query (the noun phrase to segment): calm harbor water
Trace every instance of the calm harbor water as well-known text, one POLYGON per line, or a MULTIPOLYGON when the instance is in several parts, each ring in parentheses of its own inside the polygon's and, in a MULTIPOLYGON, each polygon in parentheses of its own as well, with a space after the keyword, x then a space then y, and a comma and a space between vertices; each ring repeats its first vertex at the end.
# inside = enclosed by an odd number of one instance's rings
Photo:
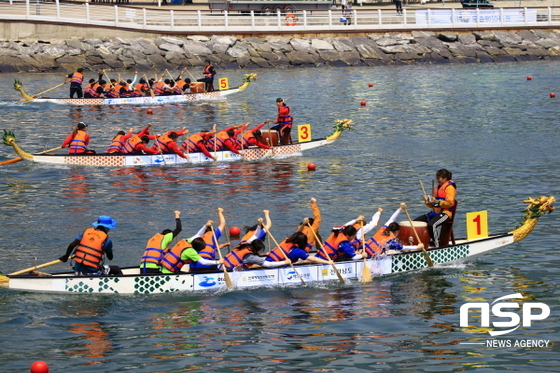
MULTIPOLYGON (((0 269, 4 274, 58 258, 76 236, 101 214, 112 215, 119 223, 111 235, 115 244, 115 258, 110 264, 125 266, 137 264, 148 237, 173 225, 173 210, 182 211, 183 237, 192 236, 207 219, 216 219, 216 208, 223 207, 229 226, 252 225, 265 208, 271 211, 275 239, 289 235, 302 217, 309 216, 308 199, 316 197, 323 213, 322 233, 361 214, 370 216, 381 206, 386 220, 402 201, 407 203, 413 216, 423 212, 419 179, 428 187, 437 168, 451 169, 459 188, 459 218, 455 225, 456 236, 465 237, 464 213, 488 209, 490 233, 510 231, 522 221, 523 198, 559 194, 560 138, 557 100, 548 96, 560 88, 560 69, 557 63, 519 63, 492 65, 410 66, 257 71, 260 78, 245 91, 222 100, 154 107, 154 115, 147 115, 147 107, 79 107, 22 103, 11 86, 14 78, 21 80, 31 95, 58 84, 63 77, 48 74, 1 75, 0 128, 14 131, 22 148, 35 152, 58 146, 78 121, 88 122, 94 150, 103 151, 117 131, 152 123, 159 133, 186 125, 192 131, 248 122, 255 124, 275 117, 275 98, 286 97, 298 124, 311 123, 314 138, 330 134, 335 119, 352 118, 355 126, 334 144, 294 157, 257 162, 180 167, 108 169, 41 165, 24 162, 0 167, 0 269), (306 171, 309 161, 318 165, 315 172, 306 171)), ((523 241, 474 260, 418 272, 375 279, 373 283, 225 291, 218 294, 169 294, 146 296, 37 294, 0 290, 0 372, 26 372, 33 361, 45 360, 54 372, 280 372, 449 372, 560 371, 558 354, 560 263, 556 252, 560 234, 558 213, 541 218, 534 232, 523 241), (549 317, 494 339, 484 330, 459 327, 460 307, 467 302, 488 302, 519 291, 527 302, 543 302, 552 309, 549 317), (514 347, 515 341, 549 340, 548 347, 514 347), (486 340, 511 341, 511 347, 487 347, 486 340)), ((247 71, 219 71, 235 86, 247 71)), ((11 147, 0 147, 0 160, 15 157, 11 147)), ((48 270, 67 270, 69 264, 60 264, 48 270)), ((471 324, 481 321, 471 315, 471 324)), ((66 95, 65 89, 52 97, 66 95)))

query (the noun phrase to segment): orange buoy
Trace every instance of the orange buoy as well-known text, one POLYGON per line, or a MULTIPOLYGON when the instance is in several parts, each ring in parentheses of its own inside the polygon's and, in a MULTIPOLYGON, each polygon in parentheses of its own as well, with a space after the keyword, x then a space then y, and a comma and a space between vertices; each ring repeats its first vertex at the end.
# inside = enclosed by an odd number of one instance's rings
POLYGON ((33 373, 49 373, 49 369, 48 364, 42 361, 35 361, 30 367, 30 372, 33 373))
POLYGON ((147 109, 147 114, 152 115, 153 114, 153 110, 151 109, 147 109))
POLYGON ((369 83, 368 85, 369 87, 373 87, 375 85, 373 83, 369 83))
POLYGON ((316 169, 316 164, 312 163, 309 163, 307 166, 308 171, 315 171, 316 169))
POLYGON ((362 106, 366 106, 366 101, 360 101, 360 105, 362 106))
POLYGON ((555 98, 556 96, 556 94, 554 93, 550 93, 550 95, 548 95, 552 98, 555 98))
POLYGON ((527 76, 527 80, 532 80, 532 76, 527 76))
POLYGON ((231 226, 229 230, 229 233, 231 237, 237 237, 241 234, 241 230, 240 228, 236 226, 231 226))

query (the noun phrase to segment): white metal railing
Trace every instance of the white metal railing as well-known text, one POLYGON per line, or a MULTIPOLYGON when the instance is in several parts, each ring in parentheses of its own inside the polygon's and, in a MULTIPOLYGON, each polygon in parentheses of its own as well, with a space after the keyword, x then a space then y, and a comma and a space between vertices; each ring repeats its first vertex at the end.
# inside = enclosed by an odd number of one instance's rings
POLYGON ((13 1, 0 1, 0 20, 14 20, 52 22, 70 24, 114 27, 142 31, 189 32, 200 32, 303 31, 332 31, 361 30, 365 31, 403 29, 487 28, 509 27, 560 26, 560 8, 552 7, 528 8, 466 9, 459 8, 439 9, 404 10, 404 15, 397 15, 393 9, 354 9, 350 16, 344 15, 351 22, 341 23, 342 14, 340 10, 310 11, 301 10, 293 11, 294 18, 287 19, 286 14, 278 10, 276 14, 266 15, 251 11, 248 15, 235 12, 212 13, 199 10, 172 10, 150 9, 104 4, 47 2, 37 0, 13 1), (512 11, 517 16, 512 18, 512 11))

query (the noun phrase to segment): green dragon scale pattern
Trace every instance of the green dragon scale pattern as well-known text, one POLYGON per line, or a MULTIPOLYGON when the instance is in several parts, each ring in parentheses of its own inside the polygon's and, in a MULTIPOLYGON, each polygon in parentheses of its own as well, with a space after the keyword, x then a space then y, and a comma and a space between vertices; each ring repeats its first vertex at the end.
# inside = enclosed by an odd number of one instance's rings
MULTIPOLYGON (((391 273, 395 273, 420 269, 428 267, 427 263, 422 252, 419 252, 407 255, 397 255, 393 257, 392 264, 391 273)), ((469 249, 469 245, 461 245, 450 248, 437 250, 433 251, 428 251, 430 257, 434 263, 444 263, 464 258, 468 256, 470 251, 469 249)))
MULTIPOLYGON (((102 292, 105 293, 119 293, 119 287, 118 285, 121 279, 113 277, 101 277, 88 280, 67 280, 66 285, 67 292, 84 293, 102 292)), ((148 294, 160 292, 161 293, 180 291, 180 289, 175 290, 170 288, 168 284, 172 281, 172 277, 178 277, 176 276, 143 276, 134 278, 134 294, 148 294)), ((180 285, 185 285, 188 281, 180 281, 180 285)))

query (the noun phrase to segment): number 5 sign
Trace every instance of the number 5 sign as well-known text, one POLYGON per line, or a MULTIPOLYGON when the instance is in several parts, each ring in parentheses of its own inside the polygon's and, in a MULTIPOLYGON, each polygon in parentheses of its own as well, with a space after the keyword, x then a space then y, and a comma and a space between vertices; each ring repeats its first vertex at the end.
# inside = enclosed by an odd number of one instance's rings
POLYGON ((298 141, 300 142, 304 142, 309 141, 312 139, 311 134, 311 125, 309 124, 305 124, 301 125, 298 125, 298 141))
POLYGON ((222 78, 218 79, 218 84, 219 90, 225 90, 229 89, 229 85, 228 78, 222 78))
POLYGON ((467 232, 467 238, 468 240, 481 238, 488 237, 488 216, 487 211, 481 211, 477 212, 471 212, 466 214, 467 232))

